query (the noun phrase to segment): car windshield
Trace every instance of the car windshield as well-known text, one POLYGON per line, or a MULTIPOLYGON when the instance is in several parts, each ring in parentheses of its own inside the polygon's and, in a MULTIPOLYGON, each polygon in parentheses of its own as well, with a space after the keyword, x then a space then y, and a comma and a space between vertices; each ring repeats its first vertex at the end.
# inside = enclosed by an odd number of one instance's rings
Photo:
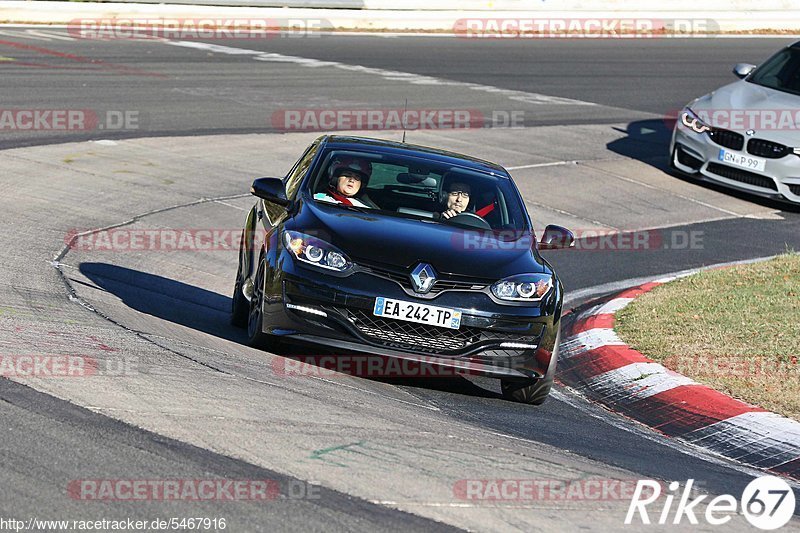
POLYGON ((424 220, 483 229, 528 231, 527 218, 514 184, 506 177, 500 177, 467 168, 420 157, 337 150, 326 155, 320 169, 310 182, 309 191, 315 200, 343 207, 376 211, 391 216, 424 220))
POLYGON ((755 70, 747 79, 747 81, 766 87, 796 95, 800 95, 800 49, 796 48, 787 48, 777 53, 755 70))

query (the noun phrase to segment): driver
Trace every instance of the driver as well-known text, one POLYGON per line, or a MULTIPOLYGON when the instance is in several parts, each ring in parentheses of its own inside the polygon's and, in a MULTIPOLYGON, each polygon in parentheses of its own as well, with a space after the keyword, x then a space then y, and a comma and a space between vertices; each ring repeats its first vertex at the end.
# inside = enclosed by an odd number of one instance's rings
POLYGON ((445 210, 439 214, 439 218, 444 219, 449 219, 467 210, 469 206, 471 189, 469 184, 458 181, 453 181, 445 186, 444 190, 446 194, 443 199, 445 210))
POLYGON ((328 169, 328 187, 326 191, 315 194, 313 199, 350 206, 373 208, 378 207, 363 194, 366 188, 372 172, 372 167, 370 162, 359 158, 347 156, 342 156, 334 159, 328 169))

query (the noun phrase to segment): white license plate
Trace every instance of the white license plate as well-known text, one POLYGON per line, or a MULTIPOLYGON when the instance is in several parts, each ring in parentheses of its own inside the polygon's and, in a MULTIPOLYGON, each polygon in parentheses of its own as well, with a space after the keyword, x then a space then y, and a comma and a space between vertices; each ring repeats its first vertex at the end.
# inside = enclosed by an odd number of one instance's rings
POLYGON ((411 322, 436 326, 453 329, 459 329, 461 320, 462 312, 454 309, 438 307, 419 303, 402 301, 377 296, 374 307, 374 315, 386 318, 391 318, 411 322))
POLYGON ((765 171, 766 159, 754 157, 742 154, 738 154, 721 149, 720 150, 718 156, 719 160, 729 164, 737 166, 748 170, 765 171))

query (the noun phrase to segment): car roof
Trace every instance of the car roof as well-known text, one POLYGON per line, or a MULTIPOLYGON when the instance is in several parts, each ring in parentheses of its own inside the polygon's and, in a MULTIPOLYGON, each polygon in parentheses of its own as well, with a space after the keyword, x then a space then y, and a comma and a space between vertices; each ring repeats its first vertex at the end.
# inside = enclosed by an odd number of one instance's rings
POLYGON ((328 135, 320 138, 321 144, 328 148, 341 149, 362 150, 377 153, 417 156, 423 155, 428 159, 439 162, 463 167, 501 177, 510 177, 507 171, 501 166, 495 163, 466 155, 434 148, 399 142, 366 137, 352 136, 328 135))

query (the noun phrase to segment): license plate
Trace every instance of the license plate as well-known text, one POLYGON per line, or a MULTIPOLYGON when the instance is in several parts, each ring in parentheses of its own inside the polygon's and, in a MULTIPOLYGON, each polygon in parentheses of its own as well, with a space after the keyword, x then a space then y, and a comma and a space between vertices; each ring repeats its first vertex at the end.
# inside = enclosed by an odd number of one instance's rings
POLYGON ((742 154, 738 154, 721 149, 720 148, 718 159, 726 163, 750 170, 765 171, 766 159, 754 157, 742 154))
POLYGON ((402 301, 377 296, 373 312, 376 316, 453 329, 459 329, 461 320, 462 312, 454 309, 438 307, 419 303, 402 301))

